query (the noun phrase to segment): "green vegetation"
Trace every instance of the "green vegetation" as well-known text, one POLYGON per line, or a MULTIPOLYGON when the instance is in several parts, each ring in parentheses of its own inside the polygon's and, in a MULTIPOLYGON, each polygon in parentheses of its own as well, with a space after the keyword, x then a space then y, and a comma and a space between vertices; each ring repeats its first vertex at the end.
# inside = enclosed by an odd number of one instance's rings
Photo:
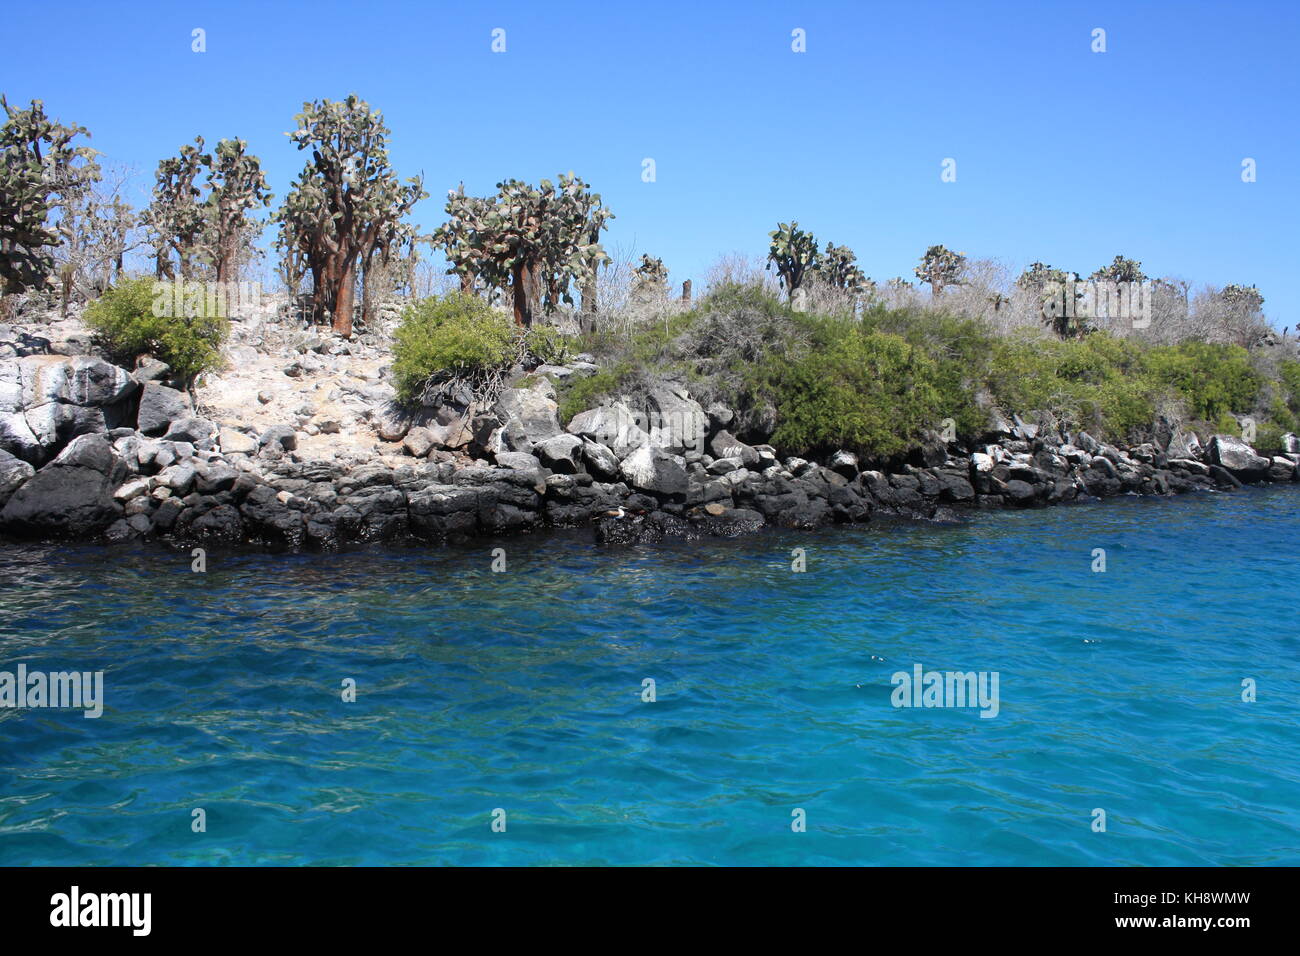
MULTIPOLYGON (((130 369, 140 355, 149 354, 169 365, 175 378, 190 388, 201 372, 216 368, 221 363, 220 348, 228 333, 229 323, 220 300, 205 298, 201 286, 195 284, 186 294, 182 315, 156 315, 155 303, 161 301, 154 293, 155 282, 147 277, 124 281, 109 290, 86 309, 84 319, 113 359, 130 369)), ((163 312, 171 312, 169 299, 163 299, 163 312)))
POLYGON ((407 307, 395 335, 393 373, 398 396, 404 401, 418 401, 430 384, 445 378, 465 379, 471 386, 482 383, 493 373, 509 367, 516 357, 515 335, 510 321, 477 297, 453 293, 443 297, 430 297, 407 307))
POLYGON ((979 319, 957 317, 932 310, 867 307, 858 318, 797 312, 758 285, 724 285, 686 312, 666 316, 627 335, 589 334, 581 346, 599 356, 602 372, 560 384, 561 415, 566 418, 616 396, 635 401, 656 378, 684 379, 700 402, 722 401, 742 413, 766 406, 776 410, 776 428, 770 439, 783 454, 817 454, 844 448, 876 459, 898 454, 950 417, 960 438, 977 439, 989 426, 991 412, 1043 412, 1072 429, 1086 429, 1096 437, 1119 442, 1146 441, 1162 416, 1201 433, 1241 430, 1233 416, 1250 416, 1257 422, 1260 450, 1276 450, 1282 434, 1300 425, 1300 362, 1282 359, 1271 373, 1255 353, 1236 345, 1187 342, 1175 345, 1154 345, 1101 332, 1061 340, 1047 330, 1025 329, 1010 335, 997 334, 979 319))
POLYGON ((840 448, 886 456, 905 452, 924 427, 935 424, 943 415, 936 365, 924 352, 895 334, 872 330, 868 325, 846 318, 809 317, 800 321, 806 323, 810 337, 809 347, 791 356, 769 355, 756 373, 760 389, 771 397, 778 413, 778 426, 771 440, 779 447, 806 453, 828 453, 840 448))

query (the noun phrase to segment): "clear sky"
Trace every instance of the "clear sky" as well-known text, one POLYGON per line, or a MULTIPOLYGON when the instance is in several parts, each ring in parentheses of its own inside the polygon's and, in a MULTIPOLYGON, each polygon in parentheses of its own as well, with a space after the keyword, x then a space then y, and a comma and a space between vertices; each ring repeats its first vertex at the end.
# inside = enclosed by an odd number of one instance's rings
POLYGON ((1211 283, 1256 283, 1277 326, 1300 322, 1296 261, 1300 200, 1300 3, 1068 2, 568 2, 254 2, 2 2, 0 88, 13 103, 41 97, 51 115, 89 127, 107 162, 135 166, 144 198, 157 161, 193 138, 243 137, 263 160, 277 202, 305 160, 284 136, 304 100, 357 93, 383 112, 392 131, 392 160, 402 178, 423 171, 431 197, 416 210, 426 231, 442 222, 441 196, 463 179, 469 192, 488 193, 501 178, 538 179, 572 169, 599 190, 615 213, 606 245, 662 256, 674 281, 702 278, 719 253, 766 254, 767 231, 793 218, 824 241, 851 245, 866 273, 879 280, 906 275, 933 243, 1019 267, 1036 259, 1087 274, 1119 253, 1143 261, 1145 272, 1211 283), (1247 156, 1257 162, 1257 182, 1243 184, 1240 165, 1247 156), (191 52, 193 28, 206 30, 206 53, 191 52), (506 53, 492 53, 492 29, 505 29, 506 53), (956 159, 957 182, 940 181, 945 158, 956 159), (1106 53, 1091 52, 1093 29, 1106 30, 1106 53), (792 52, 794 29, 806 32, 806 53, 792 52), (646 157, 656 161, 656 182, 641 181, 646 157))

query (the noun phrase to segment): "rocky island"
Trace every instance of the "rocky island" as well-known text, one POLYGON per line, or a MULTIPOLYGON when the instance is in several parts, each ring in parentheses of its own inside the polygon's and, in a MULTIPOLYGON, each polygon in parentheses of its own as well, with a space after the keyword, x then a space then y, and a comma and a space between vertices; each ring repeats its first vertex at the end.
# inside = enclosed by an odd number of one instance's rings
POLYGON ((490 407, 452 400, 414 414, 396 402, 385 338, 375 333, 348 339, 281 320, 283 301, 236 321, 220 370, 206 378, 192 398, 156 359, 125 369, 94 353, 92 338, 75 318, 0 327, 0 533, 17 538, 117 541, 153 538, 176 546, 244 544, 275 549, 333 549, 364 542, 441 541, 554 528, 591 526, 597 541, 651 541, 664 536, 735 536, 770 526, 805 529, 884 517, 957 521, 964 510, 1030 507, 1127 494, 1168 495, 1297 480, 1300 445, 1288 434, 1286 453, 1266 458, 1237 436, 1216 433, 1203 445, 1196 435, 1169 426, 1141 444, 1121 449, 1031 411, 995 419, 973 442, 947 441, 937 434, 880 468, 842 450, 817 461, 785 455, 766 441, 744 442, 732 432, 738 413, 718 402, 704 408, 683 382, 658 381, 639 405, 606 402, 560 422, 555 382, 598 372, 592 356, 579 354, 568 365, 517 368, 490 407))

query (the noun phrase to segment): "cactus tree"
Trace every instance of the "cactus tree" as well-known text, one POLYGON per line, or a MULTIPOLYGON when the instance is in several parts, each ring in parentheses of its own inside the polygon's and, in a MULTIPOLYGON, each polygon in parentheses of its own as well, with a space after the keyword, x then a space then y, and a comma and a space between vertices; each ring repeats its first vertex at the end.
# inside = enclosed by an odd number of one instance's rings
POLYGON ((177 267, 181 278, 188 279, 193 275, 199 244, 205 228, 204 211, 199 201, 201 190, 196 181, 203 168, 211 166, 211 156, 203 151, 204 141, 200 135, 193 145, 182 146, 179 155, 162 160, 158 164, 152 202, 145 212, 144 220, 153 238, 156 275, 159 279, 174 277, 177 267), (177 262, 171 261, 174 252, 177 262))
POLYGON ((668 270, 665 266, 662 259, 643 254, 640 263, 633 271, 633 296, 640 299, 649 299, 666 297, 668 292, 668 270))
POLYGON ((539 303, 549 313, 562 302, 571 304, 570 281, 588 289, 598 266, 610 261, 596 238, 613 214, 603 206, 600 195, 589 191, 587 184, 570 172, 559 176, 556 182, 544 179, 537 187, 514 179, 499 183, 497 195, 485 198, 466 197, 462 189, 450 193, 446 209, 450 219, 432 235, 434 244, 442 248, 450 264, 449 273, 461 276, 462 288, 470 288, 476 278, 492 288, 510 289, 515 320, 520 326, 530 326, 539 303))
POLYGON ((325 100, 305 104, 297 119, 298 128, 288 134, 299 149, 311 149, 311 158, 293 184, 283 206, 274 217, 286 225, 286 240, 301 249, 314 282, 313 313, 318 322, 331 315, 335 332, 351 336, 358 263, 364 261, 394 222, 401 220, 416 202, 425 197, 421 176, 400 183, 389 162, 387 142, 389 133, 380 113, 353 94, 340 102, 325 100))
POLYGON ((792 301, 796 292, 803 284, 809 273, 815 271, 820 263, 817 241, 813 235, 799 229, 797 221, 789 224, 779 223, 778 228, 770 233, 771 241, 768 260, 766 268, 771 269, 774 265, 782 285, 792 301))
POLYGON ((863 292, 869 287, 870 281, 856 265, 856 256, 848 246, 837 246, 828 242, 818 268, 818 276, 830 286, 856 294, 863 292))
POLYGON ((40 100, 33 100, 29 109, 12 109, 4 98, 0 99, 7 120, 0 129, 0 293, 12 293, 48 285, 55 261, 48 250, 60 243, 56 219, 68 204, 85 193, 101 177, 93 149, 72 144, 77 135, 90 135, 82 126, 64 126, 49 119, 40 100))
POLYGON ((930 284, 933 296, 937 298, 946 286, 958 283, 966 261, 964 254, 946 249, 943 245, 936 245, 928 248, 921 261, 914 271, 917 279, 930 284))
POLYGON ((1116 255, 1111 264, 1095 271, 1090 278, 1094 280, 1112 281, 1117 283, 1124 282, 1144 282, 1148 277, 1141 271, 1141 262, 1116 255))
POLYGON ((208 176, 209 191, 205 212, 208 252, 214 268, 217 282, 228 282, 235 278, 240 253, 258 225, 248 214, 256 208, 269 206, 271 198, 258 157, 246 153, 247 143, 238 139, 223 139, 216 148, 208 176))

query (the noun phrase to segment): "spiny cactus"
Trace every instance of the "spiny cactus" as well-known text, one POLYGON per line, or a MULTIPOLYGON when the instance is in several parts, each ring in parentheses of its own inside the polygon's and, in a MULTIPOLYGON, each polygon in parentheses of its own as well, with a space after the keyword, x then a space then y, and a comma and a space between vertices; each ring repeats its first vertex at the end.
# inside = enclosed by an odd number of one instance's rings
POLYGON ((802 285, 808 274, 816 270, 821 262, 815 236, 799 229, 797 220, 789 224, 778 223, 778 229, 770 232, 771 242, 766 269, 775 268, 783 287, 792 301, 796 292, 802 285))
POLYGON ((55 263, 49 250, 60 243, 60 234, 52 219, 100 179, 100 170, 94 159, 96 151, 86 146, 72 145, 78 135, 89 137, 87 129, 76 125, 66 126, 53 121, 45 113, 42 101, 34 99, 27 110, 12 109, 5 98, 0 96, 6 119, 0 130, 0 292, 11 293, 48 286, 55 263))
POLYGON ((249 214, 251 210, 269 206, 272 196, 268 189, 259 159, 247 153, 247 143, 239 139, 224 139, 219 142, 209 165, 208 181, 209 189, 204 211, 206 252, 212 263, 217 283, 235 279, 240 253, 250 244, 249 239, 261 227, 249 214))
POLYGON ((632 295, 636 298, 644 300, 666 297, 668 293, 668 270, 661 259, 643 253, 640 264, 633 270, 633 280, 632 295))
POLYGON ((1142 282, 1147 280, 1147 276, 1141 271, 1141 262, 1116 255, 1110 264, 1095 271, 1090 278, 1097 280, 1107 280, 1117 282, 1142 282))
POLYGON ((204 167, 211 167, 211 156, 203 151, 204 139, 198 135, 194 145, 183 145, 178 156, 164 159, 158 164, 152 202, 143 215, 144 221, 151 234, 155 251, 155 268, 157 279, 175 278, 177 269, 182 280, 193 276, 198 258, 200 241, 205 228, 205 215, 200 203, 201 190, 196 181, 204 167))
POLYGON ((470 291, 476 282, 511 292, 516 323, 524 327, 531 326, 538 303, 549 313, 562 302, 572 304, 571 280, 588 289, 598 267, 610 261, 597 239, 613 214, 603 206, 601 197, 571 172, 560 175, 555 183, 544 178, 537 187, 514 179, 497 184, 498 195, 482 198, 466 196, 462 187, 450 193, 446 208, 449 220, 433 234, 432 242, 443 250, 450 264, 448 273, 461 276, 462 289, 470 291))
POLYGON ((1226 303, 1246 313, 1253 313, 1261 310, 1265 300, 1262 294, 1253 285, 1248 287, 1237 284, 1229 284, 1220 291, 1220 295, 1226 303))
POLYGON ((296 118, 298 128, 288 134, 300 150, 310 149, 312 158, 304 167, 274 219, 282 224, 280 244, 298 247, 314 280, 313 312, 317 322, 332 316, 334 330, 345 337, 352 334, 354 297, 359 263, 368 257, 387 229, 406 215, 414 204, 426 196, 420 176, 400 183, 389 162, 387 143, 389 131, 380 114, 354 94, 339 102, 324 100, 306 104, 296 118))
POLYGON ((946 286, 958 283, 966 261, 965 254, 946 249, 943 245, 936 245, 928 248, 914 272, 918 279, 931 285, 932 295, 938 298, 946 286))
MULTIPOLYGON (((1087 333, 1091 328, 1079 311, 1069 308, 1063 297, 1069 294, 1070 283, 1079 282, 1079 276, 1075 273, 1055 268, 1037 261, 1030 264, 1016 280, 1016 286, 1028 293, 1040 306, 1043 323, 1062 338, 1076 338, 1087 333), (1053 307, 1048 307, 1050 303, 1058 303, 1053 307)), ((1077 297, 1083 290, 1078 290, 1072 293, 1077 297)))
POLYGON ((818 266, 818 276, 830 286, 847 291, 855 295, 866 291, 873 284, 856 265, 856 256, 848 246, 837 246, 828 242, 818 266))

